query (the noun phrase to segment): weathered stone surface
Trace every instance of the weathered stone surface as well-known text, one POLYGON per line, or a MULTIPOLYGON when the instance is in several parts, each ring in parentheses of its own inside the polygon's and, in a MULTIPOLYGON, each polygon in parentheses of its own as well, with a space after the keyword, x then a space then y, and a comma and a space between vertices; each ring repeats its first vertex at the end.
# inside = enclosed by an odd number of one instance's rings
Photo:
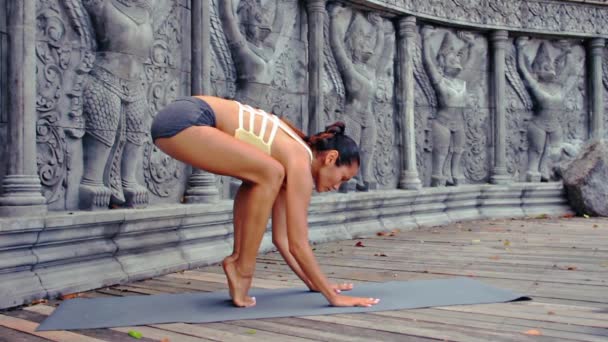
POLYGON ((584 147, 576 159, 572 161, 564 173, 564 183, 570 204, 576 211, 580 215, 585 214, 599 216, 608 216, 608 143, 605 140, 601 141, 595 141, 584 147))

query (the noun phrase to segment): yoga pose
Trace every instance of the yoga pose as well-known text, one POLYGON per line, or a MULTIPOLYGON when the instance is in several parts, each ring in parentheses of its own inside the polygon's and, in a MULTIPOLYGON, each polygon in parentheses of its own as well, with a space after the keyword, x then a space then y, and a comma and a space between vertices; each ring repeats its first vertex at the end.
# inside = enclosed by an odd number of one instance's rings
POLYGON ((235 101, 208 96, 182 97, 166 107, 157 114, 152 125, 151 133, 156 145, 167 154, 196 168, 222 175, 236 177, 243 181, 234 199, 234 252, 223 260, 223 266, 234 306, 247 307, 256 305, 255 298, 248 296, 255 267, 257 253, 269 218, 272 212, 273 242, 290 267, 312 291, 320 291, 333 306, 369 306, 378 303, 379 299, 351 297, 338 294, 343 290, 352 289, 352 284, 330 285, 320 269, 308 241, 307 213, 314 186, 318 192, 336 190, 340 185, 357 174, 360 163, 358 147, 354 141, 344 134, 344 124, 336 123, 328 127, 325 132, 308 137, 275 116, 235 101))

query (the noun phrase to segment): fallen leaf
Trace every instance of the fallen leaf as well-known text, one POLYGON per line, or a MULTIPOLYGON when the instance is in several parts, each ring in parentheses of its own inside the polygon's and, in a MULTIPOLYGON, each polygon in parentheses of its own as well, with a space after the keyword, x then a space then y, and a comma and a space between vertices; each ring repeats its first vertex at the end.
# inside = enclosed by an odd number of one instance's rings
POLYGON ((495 260, 499 260, 500 258, 500 256, 493 256, 491 257, 490 258, 490 259, 495 260))
POLYGON ((390 233, 388 232, 377 232, 377 236, 389 236, 390 233))
POLYGON ((555 315, 555 312, 553 311, 548 311, 547 314, 550 315, 555 315))
POLYGON ((507 247, 511 245, 510 241, 508 240, 504 240, 503 242, 503 246, 507 247))
POLYGON ((257 333, 258 332, 254 329, 250 329, 246 331, 247 334, 251 334, 252 335, 257 333))
POLYGON ((572 271, 577 270, 577 267, 575 266, 569 266, 565 269, 572 271))
POLYGON ((358 241, 355 245, 355 247, 365 247, 365 245, 361 242, 363 241, 358 241))
POLYGON ((537 219, 547 219, 549 216, 546 214, 541 214, 535 217, 537 219))
POLYGON ((473 244, 479 243, 482 241, 478 239, 475 239, 471 241, 473 244))
POLYGON ((563 218, 571 218, 575 217, 575 215, 570 213, 563 215, 563 218))
POLYGON ((136 339, 141 339, 143 336, 144 335, 140 332, 136 330, 130 330, 128 333, 128 335, 136 339))
POLYGON ((48 300, 46 299, 38 299, 31 302, 32 305, 40 304, 44 304, 48 303, 48 300))
POLYGON ((541 331, 540 331, 536 329, 531 329, 529 330, 528 330, 523 334, 535 336, 540 336, 542 335, 541 331))
POLYGON ((587 219, 591 217, 587 214, 583 214, 583 217, 587 219))
POLYGON ((70 294, 62 295, 61 298, 63 300, 67 300, 79 297, 81 295, 78 293, 74 293, 70 294))

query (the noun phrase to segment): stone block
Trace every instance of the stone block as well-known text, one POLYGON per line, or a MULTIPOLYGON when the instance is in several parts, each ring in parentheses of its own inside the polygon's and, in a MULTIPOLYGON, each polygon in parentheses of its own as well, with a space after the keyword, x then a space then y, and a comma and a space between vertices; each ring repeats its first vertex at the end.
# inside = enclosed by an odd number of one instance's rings
POLYGON ((180 244, 178 247, 186 263, 187 268, 189 269, 206 266, 215 263, 221 262, 224 258, 232 253, 232 239, 216 239, 214 240, 201 240, 180 244))
POLYGON ((176 245, 171 247, 158 248, 141 252, 128 252, 123 254, 119 253, 115 256, 125 272, 127 273, 130 281, 153 277, 181 270, 185 269, 189 265, 181 251, 176 245))
POLYGON ((124 255, 128 253, 138 253, 142 251, 146 251, 168 247, 176 246, 180 242, 180 237, 176 229, 171 230, 155 231, 150 233, 128 234, 118 236, 112 240, 116 244, 119 255, 124 255))
POLYGON ((485 219, 515 217, 524 217, 524 212, 522 209, 522 187, 515 184, 509 185, 500 185, 484 186, 481 192, 479 201, 481 218, 485 219))
POLYGON ((117 251, 117 246, 110 239, 97 239, 93 240, 71 241, 67 242, 41 245, 34 246, 33 251, 37 258, 37 265, 42 266, 49 264, 58 265, 70 263, 74 263, 80 260, 93 259, 99 259, 112 256, 117 251))
POLYGON ((446 200, 446 214, 452 222, 467 220, 474 220, 480 218, 479 203, 479 198, 481 194, 481 186, 477 185, 466 185, 468 186, 451 187, 448 189, 449 193, 446 200))
POLYGON ((0 308, 13 307, 27 303, 37 299, 41 299, 47 297, 47 292, 43 287, 38 276, 33 272, 29 270, 20 272, 0 274, 0 308))
POLYGON ((120 265, 113 257, 106 257, 90 260, 74 262, 74 263, 33 268, 40 278, 40 282, 47 291, 50 298, 65 294, 80 292, 126 282, 127 278, 120 265))

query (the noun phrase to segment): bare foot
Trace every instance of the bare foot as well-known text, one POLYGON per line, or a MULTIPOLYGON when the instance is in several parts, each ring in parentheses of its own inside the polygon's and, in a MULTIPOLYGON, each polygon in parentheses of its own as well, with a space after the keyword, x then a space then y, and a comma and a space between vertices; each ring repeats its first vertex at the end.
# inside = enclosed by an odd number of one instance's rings
POLYGON ((248 289, 250 288, 252 279, 251 277, 242 277, 239 273, 235 263, 235 259, 231 256, 225 258, 222 264, 228 283, 230 295, 235 306, 240 307, 250 307, 255 306, 256 302, 255 297, 251 297, 247 296, 248 289))

